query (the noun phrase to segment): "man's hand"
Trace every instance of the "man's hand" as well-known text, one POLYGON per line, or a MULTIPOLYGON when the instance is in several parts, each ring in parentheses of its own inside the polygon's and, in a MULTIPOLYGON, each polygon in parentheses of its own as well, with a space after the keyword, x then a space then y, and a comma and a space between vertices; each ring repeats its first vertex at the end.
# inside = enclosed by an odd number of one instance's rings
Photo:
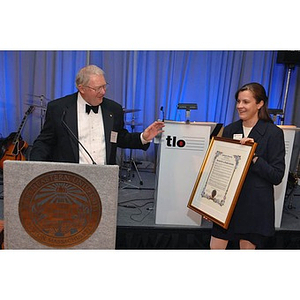
POLYGON ((163 124, 165 123, 161 121, 155 121, 145 129, 142 135, 143 139, 148 142, 149 142, 158 134, 163 132, 162 128, 166 125, 163 124))

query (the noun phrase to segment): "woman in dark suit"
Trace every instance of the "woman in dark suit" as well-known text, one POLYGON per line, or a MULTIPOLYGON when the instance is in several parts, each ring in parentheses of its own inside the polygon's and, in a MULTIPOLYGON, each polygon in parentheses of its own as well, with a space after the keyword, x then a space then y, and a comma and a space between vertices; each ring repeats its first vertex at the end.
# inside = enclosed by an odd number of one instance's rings
POLYGON ((226 249, 229 240, 238 240, 241 249, 253 249, 262 244, 264 238, 274 235, 275 231, 274 223, 275 219, 274 190, 273 186, 279 184, 284 176, 285 166, 285 145, 283 131, 274 124, 267 111, 267 97, 264 87, 257 83, 249 83, 240 88, 235 94, 236 102, 236 107, 239 114, 240 120, 229 125, 224 128, 223 136, 229 138, 240 139, 242 144, 248 141, 256 142, 258 145, 234 211, 228 229, 226 230, 216 224, 213 224, 212 235, 210 245, 211 249, 226 249))
POLYGON ((159 133, 162 132, 163 122, 154 122, 141 133, 130 133, 124 127, 124 112, 121 105, 112 100, 105 98, 107 84, 103 70, 96 66, 91 65, 81 69, 76 76, 76 85, 78 92, 50 102, 47 107, 45 122, 40 134, 34 142, 30 155, 30 160, 78 163, 116 164, 116 157, 117 147, 148 150, 149 142, 159 133))

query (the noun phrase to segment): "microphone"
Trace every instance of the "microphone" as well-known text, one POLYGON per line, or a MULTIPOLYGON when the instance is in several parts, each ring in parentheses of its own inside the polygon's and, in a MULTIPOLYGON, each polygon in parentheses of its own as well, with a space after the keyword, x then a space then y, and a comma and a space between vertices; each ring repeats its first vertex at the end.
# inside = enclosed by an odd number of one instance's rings
POLYGON ((160 109, 162 112, 162 121, 164 121, 164 110, 162 105, 160 108, 160 109))
POLYGON ((87 150, 79 140, 69 127, 64 120, 64 119, 66 112, 64 109, 61 120, 62 123, 71 135, 75 140, 82 148, 87 154, 91 160, 94 165, 96 165, 96 163, 90 154, 87 150))
MULTIPOLYGON (((154 144, 159 144, 162 136, 162 133, 157 134, 154 138, 154 144)), ((164 122, 164 110, 162 105, 160 108, 160 110, 162 113, 162 120, 158 119, 158 121, 160 121, 164 122)))

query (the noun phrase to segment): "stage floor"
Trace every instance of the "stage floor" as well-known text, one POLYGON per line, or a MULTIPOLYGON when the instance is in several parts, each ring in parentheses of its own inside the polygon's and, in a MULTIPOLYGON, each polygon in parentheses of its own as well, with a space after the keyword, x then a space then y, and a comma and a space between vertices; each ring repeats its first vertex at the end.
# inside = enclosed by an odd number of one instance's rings
MULTIPOLYGON (((139 179, 134 170, 129 182, 126 180, 120 181, 118 205, 118 226, 139 226, 170 227, 170 225, 155 224, 155 201, 154 197, 155 191, 155 173, 150 171, 139 172, 143 182, 143 186, 139 184, 139 179)), ((291 197, 285 199, 280 228, 276 228, 276 230, 300 230, 300 187, 298 184, 293 191, 291 197)), ((200 228, 211 228, 212 223, 203 219, 200 228)), ((191 226, 191 228, 199 228, 199 226, 191 226)), ((171 227, 177 227, 175 226, 171 225, 171 227)))
MULTIPOLYGON (((202 218, 201 226, 164 225, 160 224, 155 224, 155 180, 156 176, 154 172, 148 170, 139 172, 144 184, 140 185, 140 179, 134 171, 129 181, 125 179, 120 181, 119 191, 117 229, 117 249, 209 249, 210 234, 212 223, 202 218)), ((282 214, 281 227, 277 228, 275 236, 267 240, 261 249, 300 249, 300 186, 296 185, 293 190, 290 197, 286 197, 282 214)), ((229 242, 228 249, 237 249, 239 245, 229 242)))

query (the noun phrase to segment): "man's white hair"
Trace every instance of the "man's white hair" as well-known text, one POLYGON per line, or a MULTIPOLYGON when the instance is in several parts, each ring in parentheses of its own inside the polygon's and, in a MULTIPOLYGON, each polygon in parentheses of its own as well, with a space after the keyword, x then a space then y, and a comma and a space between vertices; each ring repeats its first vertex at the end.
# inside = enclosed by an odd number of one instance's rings
POLYGON ((88 84, 91 75, 105 75, 104 71, 102 69, 95 65, 89 65, 80 69, 76 76, 76 80, 75 81, 77 89, 79 85, 84 85, 88 84))

